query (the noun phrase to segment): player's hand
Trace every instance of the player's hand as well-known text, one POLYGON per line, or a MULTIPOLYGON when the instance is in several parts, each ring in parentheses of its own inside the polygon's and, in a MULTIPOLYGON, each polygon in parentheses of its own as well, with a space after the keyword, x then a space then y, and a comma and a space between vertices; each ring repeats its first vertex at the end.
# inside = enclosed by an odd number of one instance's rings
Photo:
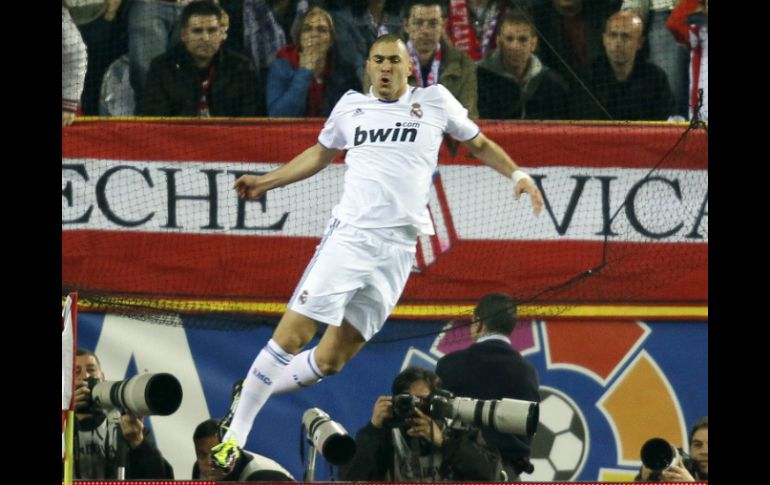
POLYGON ((528 179, 524 178, 519 181, 514 190, 515 200, 518 201, 522 193, 525 192, 529 194, 533 205, 535 215, 538 216, 541 212, 544 205, 544 201, 540 191, 533 182, 528 179))
POLYGON ((143 416, 136 416, 130 411, 126 410, 126 412, 120 416, 120 420, 119 423, 123 434, 132 449, 138 447, 142 442, 144 438, 143 433, 144 426, 143 423, 143 416))
POLYGON ((62 111, 62 126, 68 126, 72 125, 74 121, 76 116, 74 112, 64 111, 62 111))
POLYGON ((408 436, 418 437, 422 438, 430 442, 439 447, 443 445, 443 434, 436 421, 435 421, 418 409, 416 408, 417 417, 411 418, 407 421, 412 425, 407 431, 408 436))
POLYGON ((392 396, 380 396, 375 403, 373 410, 371 422, 374 427, 378 428, 382 428, 384 419, 392 417, 392 396))
POLYGON ((265 195, 268 189, 261 182, 262 177, 251 175, 243 175, 236 180, 233 187, 241 199, 257 199, 265 195))

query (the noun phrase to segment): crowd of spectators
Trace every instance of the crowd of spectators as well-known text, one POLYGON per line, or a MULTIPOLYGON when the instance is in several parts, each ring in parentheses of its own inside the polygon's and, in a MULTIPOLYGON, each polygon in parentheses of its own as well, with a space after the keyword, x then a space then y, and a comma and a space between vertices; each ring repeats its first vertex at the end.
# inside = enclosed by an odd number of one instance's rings
POLYGON ((365 91, 369 88, 364 69, 369 47, 379 35, 399 34, 407 41, 415 68, 410 83, 420 86, 441 83, 450 90, 475 118, 492 119, 664 120, 707 119, 707 0, 99 0, 83 1, 62 0, 63 50, 62 73, 63 125, 71 124, 76 112, 87 115, 327 117, 337 100, 349 89, 365 91), (202 9, 191 4, 202 2, 209 6, 202 9), (88 63, 83 76, 86 51, 88 63))

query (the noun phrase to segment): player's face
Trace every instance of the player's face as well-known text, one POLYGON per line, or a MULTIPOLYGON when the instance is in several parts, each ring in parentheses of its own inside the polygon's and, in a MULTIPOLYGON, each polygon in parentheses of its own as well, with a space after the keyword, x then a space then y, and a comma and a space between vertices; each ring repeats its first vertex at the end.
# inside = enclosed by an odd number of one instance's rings
POLYGON ((701 428, 696 431, 693 436, 690 452, 691 457, 698 466, 698 469, 700 473, 706 476, 708 475, 708 428, 701 428))
POLYGON ((395 100, 405 93, 408 87, 408 77, 412 71, 412 64, 405 45, 402 41, 396 42, 381 42, 374 45, 370 51, 369 59, 367 61, 367 70, 376 96, 381 99, 388 100, 395 100))
POLYGON ((502 27, 498 36, 497 42, 503 57, 504 64, 518 69, 526 66, 537 45, 537 38, 529 25, 521 23, 506 23, 502 27))
POLYGON ((445 24, 442 14, 441 7, 437 5, 427 6, 422 6, 418 5, 411 8, 409 16, 405 24, 405 29, 417 52, 433 52, 435 49, 441 37, 445 24))
POLYGON ((617 65, 622 65, 633 64, 638 50, 641 49, 643 42, 641 20, 635 16, 622 14, 614 17, 608 21, 603 37, 603 43, 608 57, 611 63, 617 65))
POLYGON ((189 18, 187 25, 181 30, 181 39, 187 50, 194 59, 206 62, 210 61, 218 51, 223 41, 223 31, 219 21, 215 15, 194 15, 189 18))

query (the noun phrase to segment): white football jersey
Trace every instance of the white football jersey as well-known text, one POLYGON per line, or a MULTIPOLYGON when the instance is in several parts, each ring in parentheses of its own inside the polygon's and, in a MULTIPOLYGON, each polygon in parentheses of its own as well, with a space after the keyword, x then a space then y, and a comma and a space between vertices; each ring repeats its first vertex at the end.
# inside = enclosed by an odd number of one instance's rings
POLYGON ((382 101, 371 93, 366 95, 350 90, 335 105, 317 141, 326 148, 348 149, 345 159, 347 166, 342 199, 333 211, 333 215, 344 222, 360 228, 381 228, 412 225, 424 234, 435 234, 427 208, 432 180, 437 165, 439 149, 445 133, 460 141, 467 141, 477 136, 480 131, 477 125, 468 118, 468 112, 444 86, 438 84, 424 88, 409 87, 406 93, 396 101, 382 101))

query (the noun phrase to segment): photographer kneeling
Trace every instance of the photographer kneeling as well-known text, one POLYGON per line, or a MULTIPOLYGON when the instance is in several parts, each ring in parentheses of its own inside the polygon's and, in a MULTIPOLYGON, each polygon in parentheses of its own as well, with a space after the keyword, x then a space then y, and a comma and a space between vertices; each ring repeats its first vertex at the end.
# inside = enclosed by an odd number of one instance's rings
POLYGON ((125 478, 134 479, 174 479, 173 468, 163 457, 147 434, 142 416, 137 416, 127 410, 123 415, 115 409, 105 410, 92 406, 91 393, 87 379, 92 377, 100 382, 105 380, 98 357, 91 351, 79 347, 76 358, 76 388, 74 397, 75 417, 75 427, 74 444, 75 460, 74 479, 118 479, 118 441, 123 439, 128 451, 125 466, 125 478))
POLYGON ((356 434, 357 450, 351 461, 340 467, 340 479, 346 481, 386 481, 390 482, 451 480, 460 481, 496 481, 500 479, 501 461, 499 452, 490 449, 480 442, 479 430, 461 431, 448 428, 445 419, 432 419, 429 415, 429 397, 440 388, 440 380, 436 374, 418 367, 410 367, 401 372, 395 379, 392 385, 393 396, 380 396, 375 403, 371 421, 356 434))

